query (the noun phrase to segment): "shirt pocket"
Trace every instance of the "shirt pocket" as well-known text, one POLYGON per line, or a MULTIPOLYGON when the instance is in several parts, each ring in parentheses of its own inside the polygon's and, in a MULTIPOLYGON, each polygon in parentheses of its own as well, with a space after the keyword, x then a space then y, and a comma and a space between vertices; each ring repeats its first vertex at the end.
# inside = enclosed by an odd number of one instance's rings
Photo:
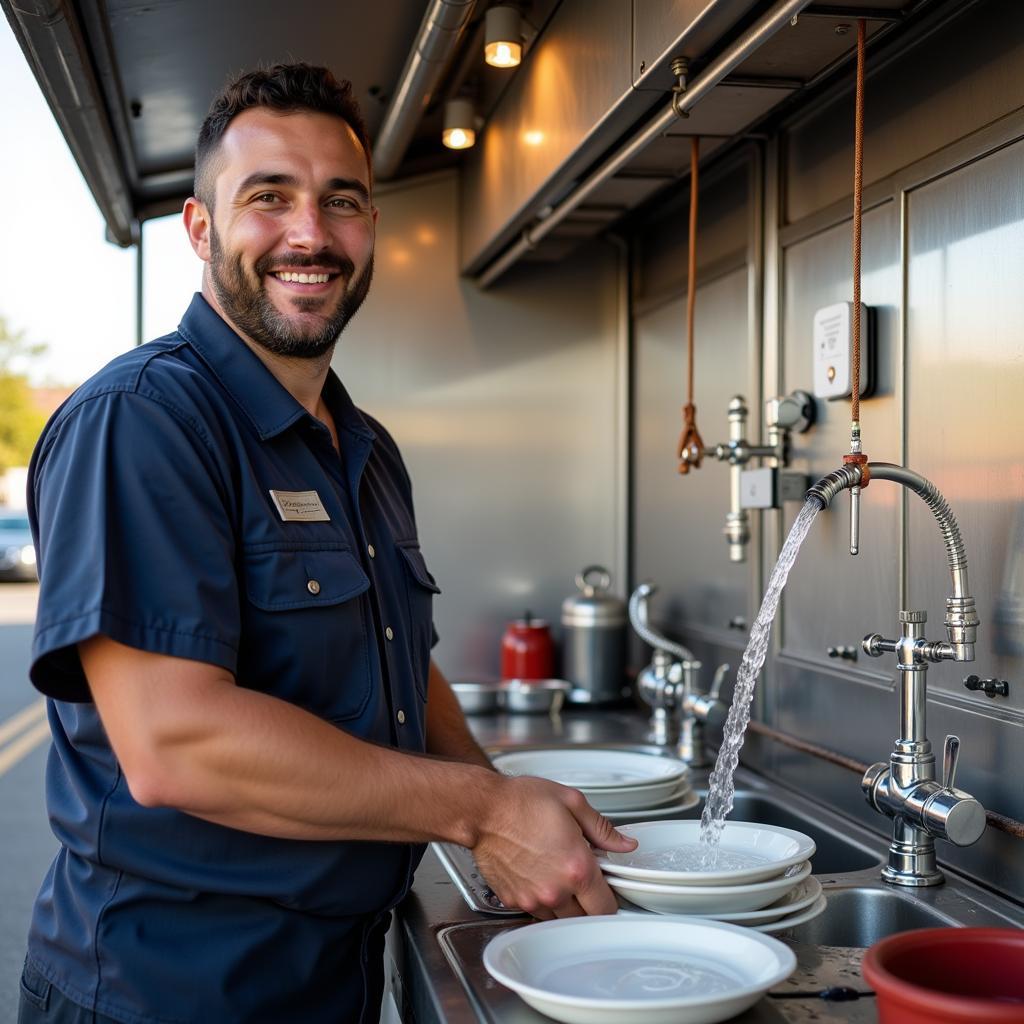
POLYGON ((370 581, 348 548, 292 545, 269 548, 251 548, 244 551, 245 625, 240 661, 239 682, 300 706, 329 721, 350 721, 364 714, 373 691, 364 594, 370 589, 370 581))
POLYGON ((410 634, 413 638, 411 653, 413 665, 413 675, 419 696, 424 702, 427 697, 430 655, 433 644, 433 596, 441 592, 426 563, 418 541, 397 542, 397 547, 403 557, 403 561, 407 570, 405 584, 408 606, 410 634))

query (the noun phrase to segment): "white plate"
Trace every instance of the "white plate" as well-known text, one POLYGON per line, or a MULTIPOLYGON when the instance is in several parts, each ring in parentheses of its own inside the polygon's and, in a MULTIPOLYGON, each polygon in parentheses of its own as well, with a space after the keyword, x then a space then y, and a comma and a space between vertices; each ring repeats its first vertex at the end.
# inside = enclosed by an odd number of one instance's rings
POLYGON ((598 916, 554 920, 505 932, 490 941, 484 951, 483 963, 490 975, 516 993, 538 1011, 566 1024, 713 1024, 741 1013, 796 969, 794 952, 778 941, 728 924, 703 920, 598 916))
POLYGON ((770 923, 750 925, 751 929, 764 934, 779 933, 796 926, 812 920, 825 911, 827 904, 827 898, 823 893, 811 906, 798 913, 770 923))
POLYGON ((604 790, 589 790, 583 787, 581 791, 593 807, 602 812, 627 810, 631 808, 643 811, 678 802, 692 791, 687 778, 640 789, 604 790))
POLYGON ((615 825, 623 824, 629 822, 635 822, 637 817, 646 814, 662 817, 671 818, 683 813, 698 805, 700 801, 699 793, 688 788, 680 802, 653 808, 632 808, 626 811, 602 812, 605 817, 615 825))
POLYGON ((590 748, 564 748, 503 753, 492 758, 494 766, 505 774, 538 776, 569 786, 591 790, 607 790, 675 782, 687 775, 688 767, 678 760, 657 755, 618 750, 590 748))
POLYGON ((801 867, 789 869, 795 873, 778 878, 751 884, 732 886, 691 886, 658 884, 606 875, 605 881, 618 893, 637 906, 663 914, 689 914, 705 916, 731 912, 762 909, 780 899, 810 875, 811 865, 805 862, 801 867))
POLYGON ((810 859, 817 847, 811 838, 797 831, 776 826, 744 822, 726 822, 721 835, 719 867, 713 870, 701 870, 691 865, 699 855, 700 820, 656 821, 623 826, 620 831, 637 839, 639 844, 635 850, 623 853, 599 853, 598 859, 603 871, 616 876, 664 884, 713 885, 754 882, 776 877, 791 866, 810 859))
MULTIPOLYGON (((766 925, 800 913, 815 904, 822 896, 822 885, 813 875, 808 877, 782 898, 761 910, 708 913, 701 916, 730 923, 751 926, 766 925)), ((621 897, 620 913, 650 915, 655 912, 640 908, 621 897)))

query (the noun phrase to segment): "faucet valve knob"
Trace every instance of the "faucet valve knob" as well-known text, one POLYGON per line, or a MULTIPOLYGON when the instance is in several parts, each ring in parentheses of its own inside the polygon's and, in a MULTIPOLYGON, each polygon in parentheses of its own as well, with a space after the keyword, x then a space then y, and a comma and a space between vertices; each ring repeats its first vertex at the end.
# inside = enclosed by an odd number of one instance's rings
POLYGON ((717 701, 720 696, 720 692, 725 679, 732 667, 727 663, 722 663, 716 669, 708 696, 711 701, 717 701))
POLYGON ((949 790, 954 788, 955 775, 959 758, 960 744, 960 738, 952 733, 945 737, 943 757, 943 788, 949 790))
POLYGON ((922 624, 927 621, 927 612, 922 610, 918 611, 904 610, 900 610, 898 614, 898 621, 901 623, 915 623, 922 624))
POLYGON ((897 641, 886 640, 880 633, 874 633, 865 636, 862 642, 862 648, 868 656, 877 658, 881 656, 885 653, 894 653, 897 649, 897 641))

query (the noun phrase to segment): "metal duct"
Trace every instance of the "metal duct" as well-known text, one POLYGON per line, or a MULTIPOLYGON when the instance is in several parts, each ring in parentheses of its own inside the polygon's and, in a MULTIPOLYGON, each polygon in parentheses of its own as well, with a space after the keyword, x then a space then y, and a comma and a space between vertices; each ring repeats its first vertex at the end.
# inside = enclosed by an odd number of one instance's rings
POLYGON ((428 104, 454 50, 462 31, 472 15, 476 0, 431 0, 387 111, 373 149, 374 174, 380 180, 387 180, 395 174, 415 131, 423 112, 428 104))
MULTIPOLYGON (((587 176, 566 198, 532 227, 524 229, 518 240, 476 277, 477 284, 485 290, 580 205, 599 187, 612 177, 640 152, 678 121, 679 113, 670 105, 631 139, 587 176)), ((677 103, 680 112, 687 111, 703 98, 740 64, 804 9, 812 0, 779 0, 774 6, 688 84, 677 103)))

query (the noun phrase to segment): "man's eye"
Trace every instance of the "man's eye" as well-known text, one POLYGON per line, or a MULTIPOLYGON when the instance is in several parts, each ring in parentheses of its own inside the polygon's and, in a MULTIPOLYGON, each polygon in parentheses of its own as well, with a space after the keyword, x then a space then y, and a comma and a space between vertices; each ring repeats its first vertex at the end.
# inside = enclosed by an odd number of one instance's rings
POLYGON ((333 197, 327 202, 329 207, 345 209, 358 209, 358 204, 350 198, 346 197, 333 197))
POLYGON ((277 198, 275 194, 271 193, 265 193, 255 196, 254 198, 256 202, 265 203, 275 203, 277 198))

